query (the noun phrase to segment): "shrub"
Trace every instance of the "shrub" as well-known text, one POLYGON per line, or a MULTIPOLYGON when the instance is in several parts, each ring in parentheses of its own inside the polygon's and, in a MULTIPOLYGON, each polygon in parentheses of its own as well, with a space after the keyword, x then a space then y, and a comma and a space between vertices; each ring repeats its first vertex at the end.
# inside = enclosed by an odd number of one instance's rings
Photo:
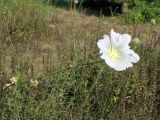
POLYGON ((125 20, 130 23, 132 22, 133 23, 148 22, 152 21, 150 20, 154 18, 156 19, 157 18, 158 20, 158 15, 160 14, 159 9, 160 11, 159 1, 153 0, 155 1, 145 0, 141 0, 143 1, 137 0, 131 0, 133 1, 128 1, 128 6, 130 10, 129 10, 125 16, 125 20))

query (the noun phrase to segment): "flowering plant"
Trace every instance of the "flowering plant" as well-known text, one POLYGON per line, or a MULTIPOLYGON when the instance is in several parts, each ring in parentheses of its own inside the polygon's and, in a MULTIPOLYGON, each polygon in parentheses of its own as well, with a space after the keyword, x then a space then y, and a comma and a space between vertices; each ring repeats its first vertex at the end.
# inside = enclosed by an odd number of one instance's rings
POLYGON ((131 41, 131 36, 128 34, 120 34, 113 31, 115 30, 111 29, 111 31, 110 36, 106 35, 103 36, 103 39, 99 40, 97 43, 98 46, 100 50, 101 55, 101 59, 104 59, 106 64, 112 68, 117 71, 121 71, 125 70, 130 67, 133 67, 133 64, 131 63, 137 63, 140 59, 139 55, 132 50, 130 48, 129 44, 131 41))

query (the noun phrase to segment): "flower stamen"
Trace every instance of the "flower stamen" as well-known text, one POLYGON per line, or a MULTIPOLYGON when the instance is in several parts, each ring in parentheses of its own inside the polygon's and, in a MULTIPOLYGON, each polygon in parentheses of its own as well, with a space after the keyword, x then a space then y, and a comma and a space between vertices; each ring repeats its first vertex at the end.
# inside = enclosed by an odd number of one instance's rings
POLYGON ((108 55, 112 60, 117 61, 121 59, 121 57, 119 51, 112 47, 108 50, 108 55))

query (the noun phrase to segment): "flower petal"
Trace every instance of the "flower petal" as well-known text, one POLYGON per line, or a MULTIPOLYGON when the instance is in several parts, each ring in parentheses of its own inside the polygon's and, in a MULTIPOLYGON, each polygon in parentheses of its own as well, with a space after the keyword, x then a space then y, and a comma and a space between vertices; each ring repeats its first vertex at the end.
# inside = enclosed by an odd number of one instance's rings
POLYGON ((132 50, 127 48, 125 49, 121 49, 121 52, 123 55, 124 56, 131 62, 133 63, 137 63, 140 59, 139 55, 132 50))
POLYGON ((133 64, 131 62, 127 61, 122 61, 124 62, 119 62, 115 65, 114 69, 117 71, 121 71, 125 70, 130 67, 133 67, 133 64))
POLYGON ((129 50, 129 55, 128 53, 130 61, 133 63, 137 63, 140 59, 139 55, 132 50, 129 50))
POLYGON ((123 34, 120 40, 120 44, 121 48, 127 48, 125 47, 129 48, 129 46, 128 46, 131 41, 131 36, 128 34, 123 34))
MULTIPOLYGON (((125 54, 125 51, 121 51, 124 52, 120 54, 122 54, 122 56, 121 60, 115 61, 116 65, 115 64, 114 68, 116 71, 121 71, 125 70, 130 67, 133 67, 133 65, 129 58, 129 56, 126 52, 125 54)), ((129 52, 129 49, 128 50, 129 52)))
POLYGON ((110 45, 110 40, 108 36, 106 35, 105 34, 104 38, 98 41, 97 44, 101 51, 107 51, 107 49, 110 45))
POLYGON ((104 59, 106 64, 112 68, 115 68, 116 63, 112 60, 109 58, 108 59, 108 55, 107 57, 106 55, 104 59))
POLYGON ((131 41, 131 36, 128 34, 122 34, 122 39, 121 43, 125 43, 123 44, 128 45, 131 41))
POLYGON ((113 31, 115 30, 111 29, 111 31, 110 35, 112 44, 119 44, 122 36, 120 36, 122 35, 113 31))
POLYGON ((103 54, 99 57, 102 59, 105 59, 106 57, 105 52, 100 53, 103 54))
POLYGON ((103 52, 101 56, 99 57, 104 60, 105 60, 105 63, 112 68, 114 68, 116 64, 114 61, 113 61, 108 57, 106 52, 103 52))

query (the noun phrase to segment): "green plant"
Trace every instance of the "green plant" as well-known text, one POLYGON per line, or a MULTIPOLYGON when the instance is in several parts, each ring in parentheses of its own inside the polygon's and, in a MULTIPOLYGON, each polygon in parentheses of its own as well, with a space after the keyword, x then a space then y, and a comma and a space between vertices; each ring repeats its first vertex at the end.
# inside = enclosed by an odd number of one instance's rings
POLYGON ((125 16, 126 21, 128 22, 139 23, 145 22, 149 22, 152 20, 150 19, 157 18, 158 18, 159 12, 158 12, 160 8, 158 2, 160 1, 150 1, 142 0, 144 1, 136 0, 131 0, 133 1, 128 1, 129 6, 128 4, 128 6, 130 9, 126 15, 125 16))

